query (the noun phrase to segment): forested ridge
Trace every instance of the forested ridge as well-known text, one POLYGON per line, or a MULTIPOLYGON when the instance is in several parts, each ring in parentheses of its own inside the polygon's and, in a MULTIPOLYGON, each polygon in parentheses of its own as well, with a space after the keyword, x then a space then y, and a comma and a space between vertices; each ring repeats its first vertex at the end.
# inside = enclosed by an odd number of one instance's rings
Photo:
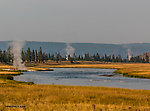
MULTIPOLYGON (((42 50, 42 47, 38 48, 40 49, 35 49, 31 50, 29 46, 27 50, 22 50, 21 56, 22 58, 22 62, 37 62, 42 63, 40 62, 44 63, 48 61, 48 60, 52 60, 58 62, 63 61, 67 61, 67 60, 71 62, 72 64, 75 61, 92 61, 109 62, 122 62, 126 63, 130 62, 139 63, 149 63, 149 55, 147 54, 145 54, 145 57, 141 56, 142 55, 138 56, 133 56, 129 57, 127 56, 126 58, 122 58, 121 55, 118 55, 116 56, 112 54, 112 55, 105 54, 104 56, 100 56, 99 53, 98 53, 91 55, 88 53, 86 53, 82 55, 76 55, 75 52, 73 56, 69 55, 64 56, 59 53, 61 52, 54 53, 56 54, 47 53, 42 50)), ((13 59, 13 54, 11 52, 11 47, 10 47, 6 50, 4 50, 0 49, 0 62, 7 63, 12 63, 14 58, 13 59)))

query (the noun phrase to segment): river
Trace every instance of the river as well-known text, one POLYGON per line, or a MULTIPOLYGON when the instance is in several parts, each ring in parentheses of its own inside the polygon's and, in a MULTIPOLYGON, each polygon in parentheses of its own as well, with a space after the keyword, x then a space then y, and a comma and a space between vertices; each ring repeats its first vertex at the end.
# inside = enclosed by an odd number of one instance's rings
POLYGON ((150 90, 150 79, 146 79, 134 78, 124 77, 120 74, 114 74, 115 69, 102 69, 84 68, 54 68, 54 71, 48 71, 30 72, 26 72, 22 75, 16 76, 15 75, 14 80, 21 81, 29 82, 33 82, 36 84, 53 84, 64 85, 83 86, 96 86, 115 87, 123 88, 136 89, 146 89, 150 90))

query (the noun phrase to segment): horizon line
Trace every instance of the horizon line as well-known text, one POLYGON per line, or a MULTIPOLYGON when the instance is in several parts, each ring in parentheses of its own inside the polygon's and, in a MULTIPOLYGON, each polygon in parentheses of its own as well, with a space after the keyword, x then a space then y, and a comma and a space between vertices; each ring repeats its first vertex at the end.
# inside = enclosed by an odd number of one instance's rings
MULTIPOLYGON (((146 42, 139 42, 125 43, 101 43, 87 42, 65 42, 51 41, 38 41, 34 40, 36 41, 30 40, 32 41, 28 40, 25 40, 25 42, 37 42, 50 43, 72 43, 70 44, 78 43, 85 44, 83 43, 96 44, 112 44, 119 45, 123 44, 121 45, 130 44, 150 44, 150 43, 146 42)), ((1 41, 0 39, 0 42, 10 42, 14 40, 3 40, 1 41)))

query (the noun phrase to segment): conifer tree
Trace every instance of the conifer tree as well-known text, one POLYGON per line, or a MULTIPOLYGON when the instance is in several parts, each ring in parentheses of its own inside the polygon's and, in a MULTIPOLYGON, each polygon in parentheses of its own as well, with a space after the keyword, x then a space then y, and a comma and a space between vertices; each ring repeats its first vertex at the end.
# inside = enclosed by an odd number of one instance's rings
POLYGON ((43 62, 43 58, 42 47, 40 47, 38 54, 38 56, 39 62, 43 62))
POLYGON ((31 55, 31 61, 35 62, 35 52, 33 48, 31 55))
POLYGON ((28 62, 31 62, 31 52, 30 48, 28 48, 26 54, 26 58, 28 62))
POLYGON ((35 62, 38 62, 38 53, 36 49, 35 52, 35 62))

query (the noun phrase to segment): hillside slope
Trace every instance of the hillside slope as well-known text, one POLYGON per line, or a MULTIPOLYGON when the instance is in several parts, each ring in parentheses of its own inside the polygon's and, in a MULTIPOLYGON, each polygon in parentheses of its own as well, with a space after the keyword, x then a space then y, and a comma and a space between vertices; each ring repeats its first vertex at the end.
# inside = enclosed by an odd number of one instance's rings
MULTIPOLYGON (((128 53, 128 49, 132 50, 131 51, 131 55, 135 55, 134 56, 142 54, 146 52, 150 51, 150 43, 141 43, 125 44, 103 44, 87 43, 73 43, 71 44, 75 49, 75 53, 78 55, 83 55, 85 53, 91 53, 89 54, 99 53, 101 56, 105 54, 112 54, 116 55, 120 54, 122 57, 126 57, 128 53)), ((65 53, 66 43, 58 42, 39 42, 31 41, 27 41, 25 46, 24 49, 28 49, 26 48, 30 47, 32 51, 32 49, 39 49, 40 45, 42 47, 43 51, 53 54, 59 52, 63 55, 67 54, 65 53)), ((7 49, 10 43, 10 41, 0 41, 0 47, 3 51, 3 49, 7 49)))

